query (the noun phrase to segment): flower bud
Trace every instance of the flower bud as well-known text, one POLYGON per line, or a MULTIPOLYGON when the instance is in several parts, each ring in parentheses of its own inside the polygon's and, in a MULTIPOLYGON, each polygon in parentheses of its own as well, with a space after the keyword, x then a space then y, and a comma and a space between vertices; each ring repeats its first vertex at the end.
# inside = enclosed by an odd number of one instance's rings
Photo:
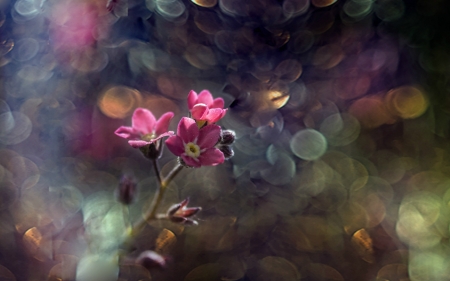
POLYGON ((231 130, 222 130, 221 135, 221 139, 220 137, 219 144, 222 145, 230 145, 234 143, 236 136, 235 132, 231 130))
POLYGON ((228 159, 234 156, 234 152, 232 148, 230 147, 232 146, 224 145, 223 146, 219 146, 218 148, 224 155, 225 159, 228 159))
POLYGON ((165 268, 167 263, 167 259, 159 254, 153 251, 148 250, 141 253, 136 260, 136 263, 148 269, 155 268, 161 268, 159 269, 165 268))
POLYGON ((178 215, 186 218, 189 217, 196 215, 202 208, 200 207, 193 207, 191 208, 184 208, 177 212, 178 215))
POLYGON ((170 216, 168 217, 175 215, 177 212, 182 206, 181 204, 174 204, 176 205, 172 205, 167 212, 167 216, 170 216))
POLYGON ((174 205, 169 208, 167 212, 166 217, 167 218, 172 222, 186 225, 198 225, 197 221, 194 220, 189 217, 191 217, 195 215, 200 211, 201 211, 201 207, 187 207, 187 206, 189 202, 189 198, 186 198, 180 203, 174 205))
POLYGON ((189 226, 194 225, 198 225, 198 222, 195 220, 189 218, 173 216, 168 218, 170 219, 169 220, 175 223, 189 226))
POLYGON ((192 226, 196 225, 194 226, 198 225, 198 222, 197 221, 192 219, 186 218, 184 222, 182 224, 186 226, 192 226))
POLYGON ((125 205, 128 205, 134 202, 137 196, 137 184, 134 179, 128 176, 124 175, 121 179, 118 187, 116 190, 116 194, 117 200, 121 203, 125 205))

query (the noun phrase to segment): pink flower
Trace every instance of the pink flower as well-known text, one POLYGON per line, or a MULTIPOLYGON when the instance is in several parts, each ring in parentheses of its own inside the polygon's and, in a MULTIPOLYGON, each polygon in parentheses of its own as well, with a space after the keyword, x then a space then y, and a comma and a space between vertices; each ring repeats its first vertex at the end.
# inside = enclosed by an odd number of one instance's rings
POLYGON ((213 96, 212 95, 208 90, 204 90, 200 92, 201 93, 197 95, 196 91, 191 90, 188 96, 188 106, 190 111, 196 104, 204 104, 210 108, 223 108, 224 106, 224 100, 221 98, 217 98, 213 100, 213 96))
POLYGON ((132 118, 132 127, 122 126, 118 128, 115 132, 116 135, 129 140, 128 142, 131 146, 135 148, 139 148, 155 142, 156 141, 166 136, 171 136, 175 133, 172 131, 167 131, 169 126, 170 120, 173 118, 174 114, 173 112, 165 112, 157 121, 154 115, 149 110, 142 108, 137 108, 134 112, 132 118))
POLYGON ((165 142, 169 150, 184 161, 186 165, 193 167, 208 166, 214 166, 224 162, 224 155, 220 150, 214 147, 217 143, 220 137, 220 126, 212 124, 202 127, 204 128, 199 129, 195 121, 191 118, 183 117, 178 124, 177 135, 169 137, 165 142))
POLYGON ((204 121, 210 123, 214 123, 218 121, 225 116, 227 110, 223 109, 224 105, 224 99, 220 98, 213 99, 213 97, 209 91, 205 90, 201 91, 198 95, 195 91, 191 90, 188 96, 188 107, 191 113, 193 118, 198 121, 204 121))

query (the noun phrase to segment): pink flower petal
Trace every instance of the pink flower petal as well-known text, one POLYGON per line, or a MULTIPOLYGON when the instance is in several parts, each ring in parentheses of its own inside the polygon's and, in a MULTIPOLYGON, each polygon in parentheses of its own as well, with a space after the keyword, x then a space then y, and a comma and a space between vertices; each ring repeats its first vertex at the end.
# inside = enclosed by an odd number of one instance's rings
POLYGON ((214 108, 210 108, 205 118, 209 123, 215 123, 225 116, 227 110, 226 109, 214 108))
POLYGON ((180 207, 183 208, 188 205, 189 201, 189 198, 184 199, 180 204, 180 207))
POLYGON ((228 110, 229 109, 223 109, 222 113, 219 119, 219 120, 223 118, 226 114, 228 110))
POLYGON ((184 145, 182 139, 178 136, 170 136, 165 142, 165 143, 167 147, 174 155, 179 156, 183 153, 185 152, 184 145))
POLYGON ((201 103, 206 104, 210 108, 213 103, 213 97, 211 93, 207 90, 204 90, 199 93, 197 103, 201 103))
POLYGON ((188 103, 188 107, 190 111, 197 102, 198 98, 198 97, 196 92, 192 90, 191 90, 188 95, 187 101, 188 103))
POLYGON ((198 213, 201 209, 200 207, 192 207, 188 208, 183 208, 177 212, 177 216, 178 215, 182 217, 186 217, 185 218, 193 216, 198 213))
POLYGON ((146 134, 152 133, 154 129, 156 124, 156 120, 153 114, 149 110, 142 108, 137 108, 134 112, 132 118, 132 127, 137 131, 145 135, 146 134))
POLYGON ((201 165, 200 161, 197 161, 190 157, 186 155, 181 155, 181 157, 185 163, 189 166, 194 167, 201 167, 201 165))
POLYGON ((157 137, 154 139, 152 140, 155 141, 161 139, 161 138, 169 136, 170 138, 170 136, 174 136, 175 135, 173 131, 168 131, 166 132, 165 132, 161 134, 157 137))
POLYGON ((138 148, 142 147, 151 143, 152 142, 148 142, 143 140, 129 140, 128 143, 134 148, 138 148))
POLYGON ((164 137, 171 136, 175 135, 173 131, 169 131, 167 132, 166 132, 153 139, 150 140, 152 141, 138 140, 129 140, 129 142, 128 142, 132 147, 137 148, 153 143, 164 137))
POLYGON ((180 121, 178 125, 177 134, 183 141, 185 143, 193 142, 198 136, 199 132, 199 130, 196 123, 194 119, 183 117, 180 121))
POLYGON ((203 166, 214 166, 223 163, 225 159, 223 154, 219 149, 212 147, 203 152, 199 157, 200 163, 203 166))
POLYGON ((214 146, 219 140, 221 131, 220 126, 212 124, 206 126, 201 129, 200 129, 198 138, 197 143, 197 144, 201 149, 210 148, 214 146))
POLYGON ((174 115, 174 113, 172 112, 166 112, 156 121, 155 130, 156 135, 159 135, 167 131, 169 126, 169 124, 174 115))
POLYGON ((118 136, 127 139, 135 139, 140 138, 140 136, 132 127, 122 126, 121 125, 114 133, 118 136))
POLYGON ((224 108, 224 100, 221 98, 218 98, 214 99, 214 100, 211 106, 209 107, 212 108, 222 108, 220 109, 224 108))
POLYGON ((191 110, 191 114, 193 119, 200 120, 204 120, 205 117, 207 113, 208 109, 208 107, 204 104, 196 104, 191 110))

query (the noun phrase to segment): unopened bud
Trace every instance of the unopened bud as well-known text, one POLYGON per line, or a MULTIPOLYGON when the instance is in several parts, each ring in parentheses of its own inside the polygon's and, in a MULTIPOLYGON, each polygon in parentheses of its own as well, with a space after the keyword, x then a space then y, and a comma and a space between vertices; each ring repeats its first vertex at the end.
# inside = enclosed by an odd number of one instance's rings
POLYGON ((197 214, 203 208, 199 207, 194 207, 190 208, 184 208, 177 212, 179 216, 185 217, 185 218, 193 216, 197 214))
POLYGON ((182 206, 181 204, 177 204, 173 205, 168 209, 167 214, 169 217, 174 215, 182 206))
POLYGON ((194 225, 198 225, 198 222, 195 220, 189 218, 173 216, 168 218, 173 222, 175 223, 184 225, 189 226, 194 225))
POLYGON ((128 176, 124 175, 121 179, 119 183, 119 185, 116 191, 116 196, 118 201, 123 204, 128 205, 134 202, 137 196, 137 185, 134 179, 128 176))
POLYGON ((187 206, 189 202, 189 197, 187 197, 187 198, 180 202, 180 206, 183 208, 187 206))
POLYGON ((153 251, 148 250, 141 253, 136 260, 136 263, 148 269, 153 268, 160 268, 162 269, 166 267, 167 259, 159 254, 153 251))
POLYGON ((230 147, 232 146, 222 145, 224 146, 219 146, 218 148, 224 155, 225 159, 228 159, 234 156, 234 152, 232 148, 230 147))
POLYGON ((173 216, 171 216, 170 215, 169 220, 175 223, 181 224, 185 224, 184 223, 187 219, 183 217, 173 216))
POLYGON ((236 136, 235 132, 231 130, 222 130, 221 135, 221 137, 219 143, 221 145, 230 145, 234 143, 236 136))
POLYGON ((195 215, 200 211, 201 211, 201 207, 187 207, 187 206, 189 202, 189 198, 186 198, 181 202, 172 206, 169 208, 165 217, 172 221, 172 222, 187 225, 197 225, 198 223, 194 220, 189 217, 191 217, 195 215))
POLYGON ((198 222, 195 220, 187 218, 183 223, 183 225, 188 226, 198 225, 198 222))

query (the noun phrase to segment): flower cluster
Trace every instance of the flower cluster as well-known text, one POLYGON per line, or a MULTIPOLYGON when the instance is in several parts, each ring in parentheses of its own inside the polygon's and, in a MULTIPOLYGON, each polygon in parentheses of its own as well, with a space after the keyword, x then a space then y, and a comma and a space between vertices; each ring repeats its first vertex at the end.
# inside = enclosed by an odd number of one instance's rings
MULTIPOLYGON (((216 123, 226 115, 227 111, 224 107, 224 101, 221 97, 214 99, 209 91, 203 90, 198 94, 191 90, 187 99, 189 117, 182 117, 178 124, 176 134, 169 130, 170 122, 174 116, 174 112, 166 112, 157 120, 149 109, 137 108, 134 112, 132 118, 132 127, 121 126, 114 132, 118 136, 127 139, 130 146, 139 149, 147 159, 152 159, 159 186, 154 199, 142 218, 130 226, 126 231, 128 239, 124 241, 124 248, 129 249, 132 244, 131 239, 144 228, 151 219, 165 219, 175 223, 187 226, 197 225, 196 214, 201 211, 201 207, 188 207, 189 198, 171 206, 164 214, 158 213, 158 208, 161 204, 164 193, 172 180, 184 167, 193 168, 198 168, 202 166, 217 166, 234 155, 231 147, 235 139, 235 133, 230 130, 224 130, 216 123), (178 164, 163 177, 158 166, 158 160, 161 156, 164 143, 168 150, 178 157, 178 164), (164 137, 168 138, 163 142, 164 137)), ((133 177, 123 176, 115 192, 116 199, 124 205, 129 205, 136 201, 138 192, 137 183, 133 177)), ((124 258, 123 262, 130 261, 148 269, 155 268, 164 269, 169 258, 147 249, 137 257, 124 258)))
POLYGON ((174 115, 173 111, 165 113, 157 120, 149 110, 141 108, 136 109, 132 117, 132 127, 122 126, 115 131, 115 134, 123 138, 128 139, 128 143, 135 148, 139 148, 145 156, 151 159, 156 159, 160 157, 161 153, 161 141, 163 137, 168 137, 165 143, 170 151, 175 155, 179 157, 179 161, 183 166, 188 167, 214 166, 222 163, 234 154, 230 146, 234 140, 234 132, 222 130, 221 127, 214 124, 226 115, 227 109, 224 109, 224 100, 221 98, 214 99, 209 90, 203 90, 198 94, 194 91, 190 91, 187 102, 191 117, 184 117, 179 121, 176 134, 168 129, 170 122, 174 115))

